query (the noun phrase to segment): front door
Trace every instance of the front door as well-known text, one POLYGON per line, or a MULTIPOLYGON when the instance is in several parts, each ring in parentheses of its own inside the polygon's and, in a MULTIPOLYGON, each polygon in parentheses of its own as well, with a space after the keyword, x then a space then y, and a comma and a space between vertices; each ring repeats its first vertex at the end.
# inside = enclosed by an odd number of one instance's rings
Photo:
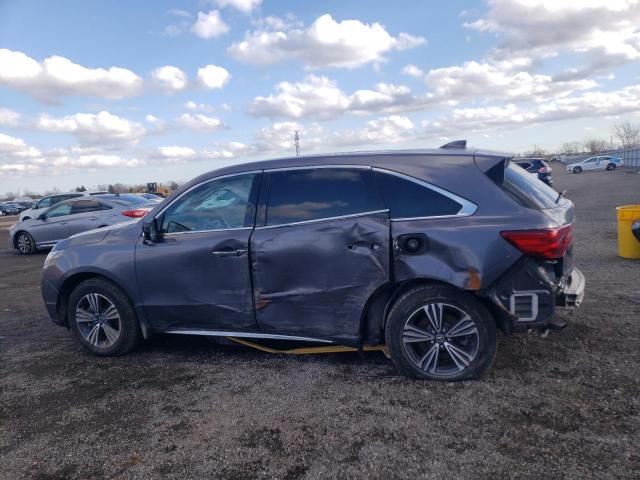
POLYGON ((251 240, 251 248, 256 316, 259 326, 267 333, 278 333, 320 338, 342 339, 348 342, 358 338, 363 310, 372 293, 389 280, 389 221, 387 212, 372 181, 372 171, 368 168, 316 167, 273 172, 269 174, 266 212, 262 226, 256 228, 251 240))
POLYGON ((137 279, 146 316, 152 326, 173 329, 197 329, 254 330, 256 326, 253 313, 248 249, 255 218, 255 201, 261 174, 252 173, 217 178, 199 184, 180 196, 156 216, 163 235, 161 241, 148 244, 141 238, 136 247, 135 258, 137 279))
POLYGON ((71 213, 72 206, 70 201, 60 203, 44 212, 46 218, 42 219, 32 220, 35 224, 30 230, 37 246, 45 246, 52 245, 69 237, 69 233, 68 224, 71 213))

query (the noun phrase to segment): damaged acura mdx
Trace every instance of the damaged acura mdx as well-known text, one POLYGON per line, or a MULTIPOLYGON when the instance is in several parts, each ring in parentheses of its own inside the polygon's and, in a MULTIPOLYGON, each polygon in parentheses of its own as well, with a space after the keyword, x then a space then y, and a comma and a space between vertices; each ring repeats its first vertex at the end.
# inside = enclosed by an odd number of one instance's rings
POLYGON ((202 175, 184 186, 139 221, 77 235, 57 244, 45 261, 42 283, 43 300, 54 323, 69 327, 81 345, 94 355, 119 355, 128 352, 154 331, 173 334, 318 342, 360 347, 385 345, 399 372, 412 377, 440 380, 460 380, 480 377, 490 366, 495 355, 498 330, 562 328, 563 324, 553 317, 557 307, 578 307, 583 297, 585 278, 574 265, 572 246, 574 204, 511 162, 509 155, 467 149, 463 140, 433 150, 356 153, 289 158, 231 166, 202 175))

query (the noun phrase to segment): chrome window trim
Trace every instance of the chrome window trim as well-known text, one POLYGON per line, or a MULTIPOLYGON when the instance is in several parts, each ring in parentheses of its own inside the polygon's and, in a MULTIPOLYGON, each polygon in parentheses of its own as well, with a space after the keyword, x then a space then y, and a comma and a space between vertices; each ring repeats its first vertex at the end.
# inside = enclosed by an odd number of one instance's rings
POLYGON ((246 338, 278 339, 283 340, 292 340, 312 342, 325 343, 329 344, 333 343, 332 341, 310 337, 290 335, 278 334, 255 333, 249 332, 227 331, 220 331, 197 329, 175 329, 166 331, 165 333, 173 334, 192 335, 196 335, 229 337, 246 338))
POLYGON ((295 222, 286 223, 274 225, 270 225, 255 227, 256 230, 267 229, 290 226, 303 225, 333 220, 347 219, 379 213, 386 213, 390 211, 387 209, 380 209, 382 210, 369 211, 346 215, 330 217, 326 217, 317 219, 295 222))
MULTIPOLYGON (((262 173, 262 170, 251 170, 251 171, 232 173, 211 178, 194 185, 182 193, 159 211, 159 212, 152 217, 157 220, 165 211, 184 196, 196 188, 211 182, 213 181, 244 175, 257 174, 262 173)), ((164 235, 169 235, 179 233, 195 233, 209 231, 220 231, 218 230, 197 230, 193 231, 185 232, 161 233, 164 235)), ((253 226, 249 227, 238 227, 226 229, 221 230, 244 229, 252 229, 253 226)))
POLYGON ((451 218, 471 216, 476 212, 478 208, 476 204, 442 188, 425 181, 416 178, 411 176, 390 170, 376 167, 373 167, 372 170, 379 173, 392 175, 405 180, 410 181, 444 196, 460 204, 461 208, 456 214, 446 215, 440 215, 415 217, 393 218, 390 221, 406 221, 417 220, 434 219, 451 218))
POLYGON ((236 227, 234 228, 211 229, 203 230, 196 230, 180 232, 169 232, 161 234, 164 236, 170 236, 190 234, 213 232, 237 231, 240 230, 253 230, 253 227, 236 227))
POLYGON ((275 168, 269 169, 264 169, 264 172, 268 172, 270 173, 274 172, 291 171, 299 170, 320 169, 326 169, 330 168, 337 169, 359 169, 370 170, 373 168, 369 165, 355 164, 333 164, 329 165, 306 165, 302 166, 282 167, 275 168))

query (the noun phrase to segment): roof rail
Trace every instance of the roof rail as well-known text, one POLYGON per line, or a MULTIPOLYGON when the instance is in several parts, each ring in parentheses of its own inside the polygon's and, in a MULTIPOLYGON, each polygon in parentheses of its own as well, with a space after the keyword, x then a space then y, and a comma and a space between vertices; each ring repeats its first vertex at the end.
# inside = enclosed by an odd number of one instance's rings
POLYGON ((445 144, 439 147, 441 149, 466 149, 467 141, 465 140, 457 140, 445 144))

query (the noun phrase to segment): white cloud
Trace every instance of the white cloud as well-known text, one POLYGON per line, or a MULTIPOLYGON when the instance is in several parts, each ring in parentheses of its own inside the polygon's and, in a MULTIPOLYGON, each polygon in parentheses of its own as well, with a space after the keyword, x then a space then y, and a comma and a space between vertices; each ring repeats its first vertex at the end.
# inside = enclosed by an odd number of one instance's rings
POLYGON ((52 159, 51 164, 53 167, 64 170, 77 168, 86 169, 91 169, 115 167, 137 167, 145 163, 137 159, 128 159, 115 155, 94 154, 92 155, 82 155, 74 157, 70 156, 62 156, 52 159))
POLYGON ((20 114, 12 110, 5 108, 0 107, 0 125, 15 126, 19 123, 21 116, 20 114))
POLYGON ((177 146, 165 146, 163 147, 158 147, 156 150, 156 154, 155 156, 159 158, 168 163, 180 163, 186 161, 192 160, 197 157, 197 152, 193 149, 189 147, 177 146))
POLYGON ((204 67, 199 69, 197 75, 197 79, 200 85, 209 89, 219 89, 225 86, 230 80, 231 76, 225 68, 213 65, 207 65, 204 67))
POLYGON ((416 77, 421 77, 424 73, 420 68, 412 64, 408 64, 403 68, 402 73, 402 74, 411 76, 416 77))
POLYGON ((522 100, 534 100, 545 101, 572 93, 577 90, 593 88, 596 84, 593 80, 554 81, 550 75, 533 74, 518 70, 516 65, 509 63, 482 63, 471 61, 461 65, 435 69, 428 72, 425 76, 426 82, 438 98, 451 103, 458 103, 464 100, 480 98, 501 99, 507 101, 522 100))
POLYGON ((250 13, 262 3, 262 0, 215 0, 216 4, 221 8, 230 7, 234 8, 246 14, 250 13))
POLYGON ((178 68, 174 66, 164 66, 154 69, 151 73, 152 81, 161 89, 170 93, 184 90, 188 84, 188 79, 186 74, 178 68))
POLYGON ((66 58, 59 56, 51 56, 41 62, 37 61, 21 52, 4 49, 0 49, 0 84, 12 88, 22 91, 45 103, 55 103, 60 96, 70 95, 79 96, 93 96, 101 98, 116 99, 133 96, 140 92, 143 83, 141 78, 130 70, 118 67, 102 68, 89 68, 72 62, 66 58))
POLYGON ((14 137, 0 133, 0 162, 14 161, 28 159, 35 159, 41 157, 41 152, 37 149, 26 144, 26 143, 23 139, 14 137))
POLYGON ((269 65, 292 60, 300 61, 308 68, 334 67, 355 68, 368 63, 379 63, 385 60, 384 55, 394 50, 403 50, 413 48, 426 42, 424 38, 401 33, 396 38, 389 34, 380 23, 367 24, 356 20, 345 20, 337 23, 328 13, 319 17, 306 29, 293 29, 286 31, 274 31, 258 30, 247 34, 242 42, 232 44, 227 52, 238 61, 256 65, 269 65))
POLYGON ((201 114, 193 114, 185 113, 178 119, 178 123, 192 130, 204 132, 213 132, 224 128, 224 124, 219 118, 211 117, 201 114))
POLYGON ((414 123, 406 116, 391 115, 386 117, 368 121, 363 128, 352 130, 344 130, 336 132, 329 136, 326 142, 327 144, 337 146, 349 146, 400 143, 406 141, 414 134, 414 123))
POLYGON ((198 37, 205 39, 211 39, 226 34, 229 30, 229 26, 221 19, 219 10, 212 10, 207 13, 203 12, 199 12, 197 21, 192 25, 191 30, 198 37))
POLYGON ((375 113, 417 110, 425 108, 434 103, 429 95, 419 96, 413 95, 407 86, 378 83, 373 90, 358 90, 351 94, 344 93, 338 86, 336 82, 323 76, 308 75, 304 81, 295 83, 283 82, 276 85, 277 93, 265 97, 261 96, 254 98, 249 107, 250 114, 256 117, 279 117, 292 118, 313 117, 325 119, 338 116, 347 113, 359 113, 366 114, 375 113))
POLYGON ((588 63, 564 73, 560 78, 584 78, 595 72, 640 59, 640 32, 637 28, 640 18, 640 0, 586 0, 582 1, 564 0, 489 0, 489 12, 484 17, 464 25, 481 32, 489 32, 498 35, 499 43, 493 54, 496 58, 503 59, 521 55, 537 58, 551 57, 563 52, 585 55, 588 63))
POLYGON ((40 115, 34 126, 41 131, 70 133, 74 135, 82 142, 89 144, 119 144, 136 143, 146 132, 145 128, 141 125, 105 111, 101 111, 97 114, 81 113, 55 118, 45 114, 40 115))
POLYGON ((196 111, 204 111, 209 112, 214 110, 214 107, 210 105, 202 103, 197 103, 193 101, 188 101, 183 104, 183 105, 187 110, 196 111))

